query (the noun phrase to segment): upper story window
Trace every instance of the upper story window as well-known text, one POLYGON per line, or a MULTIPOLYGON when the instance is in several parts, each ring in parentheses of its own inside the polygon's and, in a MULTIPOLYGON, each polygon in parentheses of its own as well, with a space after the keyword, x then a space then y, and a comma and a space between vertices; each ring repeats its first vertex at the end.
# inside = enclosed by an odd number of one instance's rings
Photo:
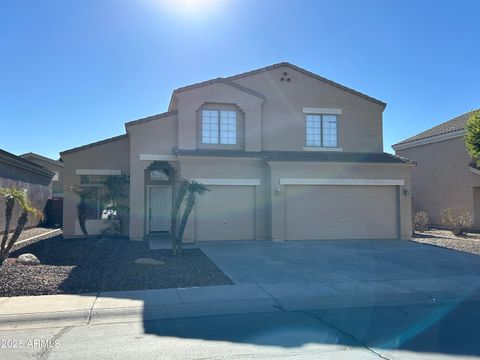
POLYGON ((319 147, 328 147, 337 148, 337 115, 330 115, 310 114, 306 116, 306 146, 319 147))
POLYGON ((202 110, 202 144, 229 144, 233 145, 237 143, 237 126, 236 111, 224 110, 202 110))

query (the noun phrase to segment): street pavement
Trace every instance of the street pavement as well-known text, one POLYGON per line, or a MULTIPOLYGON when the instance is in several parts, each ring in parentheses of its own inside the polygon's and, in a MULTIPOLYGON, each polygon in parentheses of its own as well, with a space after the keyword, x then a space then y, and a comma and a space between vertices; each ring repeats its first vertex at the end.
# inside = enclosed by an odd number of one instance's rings
POLYGON ((301 359, 460 359, 480 359, 480 301, 467 301, 437 304, 394 306, 357 307, 315 310, 286 311, 139 321, 134 322, 97 324, 0 331, 1 344, 0 359, 62 359, 243 359, 263 359, 278 358, 301 359))

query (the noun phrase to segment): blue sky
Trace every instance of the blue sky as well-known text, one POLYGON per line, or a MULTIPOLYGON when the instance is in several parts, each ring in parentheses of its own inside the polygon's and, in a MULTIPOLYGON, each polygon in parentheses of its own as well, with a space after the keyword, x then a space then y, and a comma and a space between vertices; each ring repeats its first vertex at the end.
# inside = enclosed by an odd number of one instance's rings
POLYGON ((288 61, 335 81, 387 102, 384 118, 384 147, 389 152, 392 144, 429 127, 480 106, 480 29, 478 25, 480 1, 364 0, 307 1, 219 0, 1 0, 0 5, 0 102, 1 148, 17 154, 31 151, 55 158, 59 151, 124 133, 124 122, 166 111, 173 88, 216 77, 231 75, 282 61, 288 61))

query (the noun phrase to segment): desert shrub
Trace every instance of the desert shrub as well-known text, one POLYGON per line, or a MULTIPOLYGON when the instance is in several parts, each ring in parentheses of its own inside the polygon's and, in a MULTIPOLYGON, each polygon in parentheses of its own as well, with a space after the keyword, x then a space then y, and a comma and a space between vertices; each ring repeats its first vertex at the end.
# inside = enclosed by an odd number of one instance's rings
POLYGON ((464 235, 469 231, 473 223, 473 216, 470 210, 463 208, 447 208, 441 210, 441 218, 442 224, 448 227, 448 228, 455 236, 464 235))
POLYGON ((471 112, 468 120, 465 127, 466 133, 465 137, 465 141, 468 152, 474 161, 476 162, 477 166, 480 166, 480 109, 471 112))
POLYGON ((427 212, 425 211, 419 211, 415 213, 414 220, 415 230, 421 232, 428 230, 429 222, 429 216, 427 212))

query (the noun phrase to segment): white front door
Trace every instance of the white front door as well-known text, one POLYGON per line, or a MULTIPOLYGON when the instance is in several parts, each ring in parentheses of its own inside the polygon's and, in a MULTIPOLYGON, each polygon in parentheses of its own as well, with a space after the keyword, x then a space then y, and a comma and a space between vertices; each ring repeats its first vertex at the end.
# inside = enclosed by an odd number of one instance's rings
POLYGON ((149 187, 149 207, 148 211, 149 225, 149 232, 155 232, 170 231, 172 200, 172 187, 168 185, 163 186, 153 186, 149 187))

